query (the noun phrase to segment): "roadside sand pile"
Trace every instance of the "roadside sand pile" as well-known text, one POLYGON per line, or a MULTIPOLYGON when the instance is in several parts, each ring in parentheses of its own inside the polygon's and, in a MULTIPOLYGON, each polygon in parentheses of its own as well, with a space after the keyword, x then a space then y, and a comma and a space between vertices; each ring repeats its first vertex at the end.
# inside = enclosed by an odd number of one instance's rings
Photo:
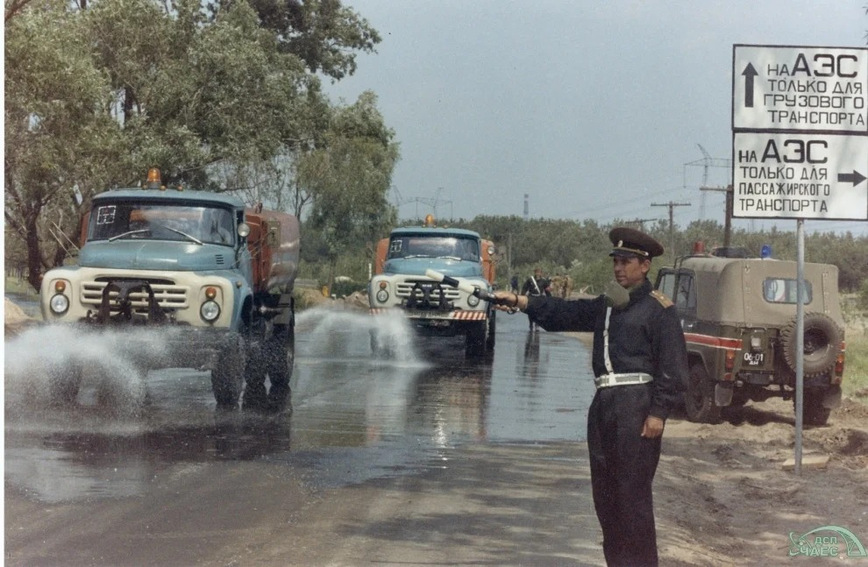
POLYGON ((4 298, 4 322, 5 334, 7 337, 14 336, 19 334, 28 328, 37 325, 39 321, 29 316, 16 304, 7 298, 4 298))

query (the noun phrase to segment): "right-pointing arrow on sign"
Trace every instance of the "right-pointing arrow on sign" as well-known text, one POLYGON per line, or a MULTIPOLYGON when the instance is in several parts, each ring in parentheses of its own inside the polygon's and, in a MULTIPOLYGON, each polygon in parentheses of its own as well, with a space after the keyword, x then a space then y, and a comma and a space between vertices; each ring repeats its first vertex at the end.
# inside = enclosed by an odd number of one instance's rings
POLYGON ((853 173, 838 173, 838 182, 851 183, 854 187, 866 180, 866 177, 860 173, 854 170, 853 173))
POLYGON ((750 62, 748 64, 742 74, 745 78, 745 90, 744 95, 745 99, 744 106, 751 109, 754 105, 754 80, 758 73, 750 62))

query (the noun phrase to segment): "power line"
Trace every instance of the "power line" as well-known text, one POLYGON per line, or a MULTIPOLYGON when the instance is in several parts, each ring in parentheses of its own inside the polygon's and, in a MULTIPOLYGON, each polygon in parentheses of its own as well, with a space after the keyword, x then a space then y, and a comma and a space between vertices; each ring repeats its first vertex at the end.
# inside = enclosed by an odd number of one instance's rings
MULTIPOLYGON (((702 145, 696 143, 704 157, 700 160, 688 162, 683 165, 684 187, 687 188, 686 175, 686 168, 690 166, 703 166, 703 175, 702 186, 708 186, 708 175, 710 167, 717 167, 731 169, 732 162, 730 159, 716 158, 711 157, 702 145)), ((705 220, 705 193, 701 198, 699 220, 705 220)))
POLYGON ((682 206, 691 206, 691 203, 677 203, 671 201, 667 203, 652 203, 651 206, 664 206, 669 208, 669 231, 670 249, 673 259, 676 257, 674 246, 674 227, 673 212, 675 207, 682 206))

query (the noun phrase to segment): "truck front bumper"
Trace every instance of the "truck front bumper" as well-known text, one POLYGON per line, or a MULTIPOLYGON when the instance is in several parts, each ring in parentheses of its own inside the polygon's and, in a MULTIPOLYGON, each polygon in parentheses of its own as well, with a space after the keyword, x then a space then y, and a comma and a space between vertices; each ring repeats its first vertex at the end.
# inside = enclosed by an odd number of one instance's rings
POLYGON ((450 311, 434 310, 424 310, 400 308, 370 308, 371 315, 381 315, 398 312, 405 316, 417 331, 425 335, 452 336, 465 333, 468 327, 488 319, 487 311, 477 310, 454 310, 450 311))

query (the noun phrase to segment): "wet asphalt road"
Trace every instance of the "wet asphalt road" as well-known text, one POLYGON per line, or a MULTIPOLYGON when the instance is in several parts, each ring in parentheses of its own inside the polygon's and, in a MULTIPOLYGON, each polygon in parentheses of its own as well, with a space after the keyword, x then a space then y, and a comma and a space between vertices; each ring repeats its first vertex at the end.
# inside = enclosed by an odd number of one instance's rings
POLYGON ((493 564, 558 565, 599 564, 600 557, 584 458, 584 424, 592 393, 587 349, 572 336, 528 332, 526 316, 499 313, 495 357, 486 361, 465 360, 461 338, 429 341, 419 350, 400 323, 390 330, 399 348, 393 358, 375 358, 370 351, 370 318, 351 312, 307 311, 299 317, 291 410, 277 415, 216 411, 207 374, 175 369, 149 372, 141 389, 131 389, 121 376, 108 383, 84 384, 76 406, 52 409, 27 396, 27 384, 38 382, 40 350, 63 351, 62 343, 78 344, 76 336, 7 343, 5 421, 6 565, 222 565, 493 564), (100 388, 132 397, 122 413, 103 405, 100 388))

